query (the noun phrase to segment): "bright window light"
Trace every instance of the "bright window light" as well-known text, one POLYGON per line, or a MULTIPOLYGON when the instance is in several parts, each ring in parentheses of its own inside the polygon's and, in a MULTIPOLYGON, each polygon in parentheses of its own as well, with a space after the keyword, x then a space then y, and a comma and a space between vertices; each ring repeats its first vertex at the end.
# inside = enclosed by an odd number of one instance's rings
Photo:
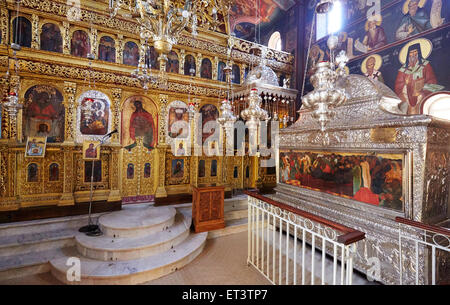
POLYGON ((279 32, 277 31, 276 30, 271 36, 268 43, 268 47, 275 50, 281 51, 282 46, 281 42, 281 36, 279 32))
POLYGON ((334 2, 332 10, 326 14, 316 14, 316 41, 330 34, 338 32, 341 29, 343 21, 343 10, 341 2, 338 1, 334 2))

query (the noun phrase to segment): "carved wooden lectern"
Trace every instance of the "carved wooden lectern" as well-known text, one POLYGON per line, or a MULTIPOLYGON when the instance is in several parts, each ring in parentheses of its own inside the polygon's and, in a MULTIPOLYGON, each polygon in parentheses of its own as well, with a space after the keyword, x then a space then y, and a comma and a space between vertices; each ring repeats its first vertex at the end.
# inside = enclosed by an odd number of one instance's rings
POLYGON ((194 228, 196 233, 224 228, 225 227, 224 214, 224 186, 209 186, 207 187, 193 187, 193 196, 192 213, 194 228))

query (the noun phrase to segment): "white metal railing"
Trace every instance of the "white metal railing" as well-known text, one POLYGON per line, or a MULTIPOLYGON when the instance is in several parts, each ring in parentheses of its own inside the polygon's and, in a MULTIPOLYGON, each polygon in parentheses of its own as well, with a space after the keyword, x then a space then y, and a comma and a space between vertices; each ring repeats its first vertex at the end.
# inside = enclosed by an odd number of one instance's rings
POLYGON ((412 275, 412 283, 417 285, 422 284, 435 284, 444 283, 448 284, 450 277, 449 271, 450 267, 450 230, 445 228, 429 225, 399 217, 395 218, 399 225, 399 266, 400 274, 399 278, 401 286, 409 281, 404 278, 409 278, 408 270, 412 275), (412 268, 405 268, 408 263, 403 252, 408 253, 409 258, 412 268), (426 268, 427 265, 432 268, 426 268))
POLYGON ((303 284, 332 284, 351 285, 353 274, 353 256, 356 250, 356 242, 365 238, 363 233, 349 228, 317 216, 273 200, 252 192, 245 192, 248 196, 248 254, 247 263, 253 266, 273 284, 303 284), (331 254, 331 260, 326 256, 331 254))

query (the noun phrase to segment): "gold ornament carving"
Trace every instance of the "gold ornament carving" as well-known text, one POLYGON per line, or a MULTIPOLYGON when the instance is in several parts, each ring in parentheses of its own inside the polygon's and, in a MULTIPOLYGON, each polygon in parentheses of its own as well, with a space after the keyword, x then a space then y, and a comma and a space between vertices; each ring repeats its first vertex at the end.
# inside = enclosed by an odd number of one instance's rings
POLYGON ((5 38, 9 37, 8 28, 8 24, 9 16, 8 11, 6 8, 2 7, 0 9, 0 31, 2 39, 1 44, 7 44, 8 42, 9 41, 5 38))
POLYGON ((31 48, 35 49, 39 49, 40 48, 40 44, 39 25, 39 16, 35 14, 32 14, 32 33, 31 48))
MULTIPOLYGON (((113 117, 112 128, 110 129, 115 130, 115 129, 119 130, 120 126, 120 104, 122 96, 122 89, 118 88, 114 88, 110 91, 112 91, 113 100, 111 105, 113 117)), ((115 143, 119 143, 119 133, 116 133, 112 135, 112 142, 115 143)))
POLYGON ((77 85, 76 83, 68 82, 64 82, 64 91, 65 97, 64 101, 65 111, 65 141, 72 142, 74 141, 74 137, 76 125, 76 106, 75 97, 77 85))

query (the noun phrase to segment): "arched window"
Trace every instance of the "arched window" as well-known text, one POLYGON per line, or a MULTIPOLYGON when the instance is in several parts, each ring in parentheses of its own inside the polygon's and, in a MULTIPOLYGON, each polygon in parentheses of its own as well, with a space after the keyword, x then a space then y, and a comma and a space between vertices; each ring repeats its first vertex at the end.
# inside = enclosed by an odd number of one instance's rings
POLYGON ((60 28, 56 25, 52 23, 47 23, 42 26, 42 29, 40 37, 40 44, 41 42, 40 49, 42 50, 54 52, 62 53, 62 37, 61 35, 60 28))
POLYGON ((116 54, 115 43, 114 39, 108 36, 103 36, 100 40, 99 44, 98 53, 98 59, 101 60, 109 62, 115 63, 116 59, 116 54))
POLYGON ((268 47, 275 50, 281 51, 282 47, 282 42, 280 33, 277 31, 271 35, 271 36, 268 43, 268 47))
POLYGON ((339 2, 334 2, 332 10, 325 14, 317 14, 316 29, 316 41, 332 33, 338 32, 341 29, 343 21, 343 11, 342 4, 338 1, 339 2))
POLYGON ((76 56, 82 57, 86 58, 91 49, 89 37, 87 33, 81 30, 76 30, 73 34, 71 42, 71 55, 76 56))
POLYGON ((16 18, 15 18, 13 22, 13 39, 14 43, 18 44, 23 47, 31 47, 31 36, 32 28, 31 23, 27 18, 20 16, 16 18))

